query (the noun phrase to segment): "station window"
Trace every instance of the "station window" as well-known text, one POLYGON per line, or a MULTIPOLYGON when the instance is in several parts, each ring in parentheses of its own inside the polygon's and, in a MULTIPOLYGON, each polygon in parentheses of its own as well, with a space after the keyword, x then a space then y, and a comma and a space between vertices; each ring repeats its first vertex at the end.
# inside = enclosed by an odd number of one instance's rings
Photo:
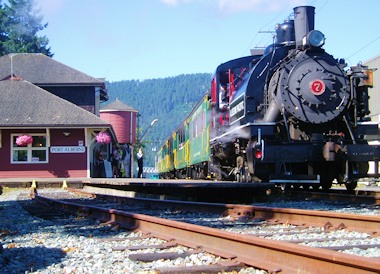
POLYGON ((28 134, 33 137, 33 142, 24 146, 17 146, 16 139, 21 135, 17 134, 12 135, 12 150, 11 148, 12 154, 12 163, 47 163, 48 159, 48 151, 47 147, 46 134, 28 134))

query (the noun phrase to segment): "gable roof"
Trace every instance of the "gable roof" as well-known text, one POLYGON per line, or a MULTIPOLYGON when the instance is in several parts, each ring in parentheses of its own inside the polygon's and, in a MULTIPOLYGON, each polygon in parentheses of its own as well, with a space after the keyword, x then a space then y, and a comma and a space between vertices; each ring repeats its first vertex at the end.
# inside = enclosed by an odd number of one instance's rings
POLYGON ((105 85, 104 80, 92 77, 59 62, 41 53, 12 53, 0 57, 0 79, 4 79, 7 75, 15 75, 34 84, 39 86, 48 85, 82 85, 99 86, 104 87, 105 85))
POLYGON ((14 78, 13 79, 0 81, 0 127, 58 127, 62 128, 83 127, 89 127, 110 128, 111 125, 94 114, 43 89, 27 81, 14 78))
POLYGON ((124 103, 120 100, 117 97, 116 100, 114 102, 110 103, 105 106, 101 107, 101 108, 100 112, 113 111, 125 111, 134 112, 138 112, 137 110, 124 103))

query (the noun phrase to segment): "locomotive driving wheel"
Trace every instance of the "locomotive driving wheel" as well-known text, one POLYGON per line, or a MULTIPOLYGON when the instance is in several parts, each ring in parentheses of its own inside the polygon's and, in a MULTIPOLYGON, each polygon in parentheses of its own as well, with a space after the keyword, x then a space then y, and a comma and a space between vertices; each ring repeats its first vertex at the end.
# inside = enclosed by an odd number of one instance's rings
POLYGON ((312 186, 313 189, 319 189, 321 186, 323 190, 329 190, 332 186, 334 180, 336 177, 337 179, 339 174, 338 169, 335 162, 321 162, 316 164, 315 168, 316 174, 319 174, 319 184, 308 184, 307 188, 311 186, 312 186))
POLYGON ((342 174, 338 177, 338 183, 340 184, 344 184, 347 190, 350 191, 354 190, 357 186, 358 180, 350 177, 350 175, 357 174, 365 174, 368 172, 369 166, 368 162, 360 162, 356 163, 352 162, 347 162, 346 165, 348 170, 347 172, 348 176, 346 176, 342 174))
POLYGON ((329 190, 332 186, 333 181, 335 177, 335 172, 331 167, 325 170, 325 171, 321 173, 320 182, 320 186, 321 186, 323 190, 329 190))
POLYGON ((346 181, 345 184, 347 190, 349 191, 353 191, 357 186, 357 180, 352 180, 350 179, 346 181))

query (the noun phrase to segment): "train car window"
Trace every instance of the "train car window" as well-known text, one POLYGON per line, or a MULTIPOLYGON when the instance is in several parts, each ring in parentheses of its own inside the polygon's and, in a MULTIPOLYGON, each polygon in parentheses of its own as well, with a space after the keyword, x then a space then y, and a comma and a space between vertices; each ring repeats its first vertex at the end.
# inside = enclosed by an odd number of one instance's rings
POLYGON ((181 126, 181 127, 178 132, 178 139, 179 145, 179 149, 182 149, 184 145, 185 138, 184 137, 185 133, 184 130, 185 132, 184 126, 181 126))
POLYGON ((195 126, 194 137, 197 137, 198 135, 198 130, 199 124, 198 126, 199 121, 198 120, 198 116, 196 116, 195 122, 195 126))
POLYGON ((189 138, 189 124, 186 123, 185 128, 185 137, 184 141, 186 142, 189 138))
POLYGON ((173 148, 177 148, 178 146, 178 142, 179 144, 178 139, 178 130, 176 133, 175 131, 172 137, 173 139, 173 148))
POLYGON ((173 138, 169 139, 168 150, 168 154, 172 154, 173 150, 173 139, 171 139, 173 138))
POLYGON ((206 123, 205 116, 206 116, 204 111, 202 111, 201 116, 201 121, 202 125, 201 123, 202 131, 203 133, 205 131, 205 127, 206 123))
POLYGON ((214 77, 211 83, 211 96, 212 102, 216 103, 216 97, 217 99, 216 95, 217 97, 216 92, 216 88, 217 84, 216 81, 216 77, 214 77))
POLYGON ((219 108, 223 111, 227 109, 227 107, 229 100, 227 85, 223 84, 220 86, 219 95, 219 108))
POLYGON ((229 100, 228 101, 230 102, 232 100, 233 94, 235 90, 235 75, 230 69, 229 71, 229 77, 228 92, 228 96, 229 100))

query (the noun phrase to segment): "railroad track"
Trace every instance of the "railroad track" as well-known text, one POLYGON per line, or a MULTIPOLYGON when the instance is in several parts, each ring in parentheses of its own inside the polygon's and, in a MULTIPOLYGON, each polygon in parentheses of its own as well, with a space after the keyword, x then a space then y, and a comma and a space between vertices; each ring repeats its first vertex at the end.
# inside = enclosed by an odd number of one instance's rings
MULTIPOLYGON (((179 268, 161 269, 156 270, 167 273, 178 271, 201 271, 209 273, 213 271, 225 271, 232 268, 252 267, 264 269, 270 273, 288 273, 305 272, 316 273, 319 268, 322 272, 342 273, 378 273, 380 269, 380 259, 364 257, 343 253, 342 251, 354 248, 380 248, 379 244, 367 244, 361 247, 354 241, 359 236, 352 236, 340 237, 340 241, 344 240, 349 242, 341 247, 332 245, 317 248, 306 246, 304 242, 324 242, 332 240, 330 235, 326 236, 327 232, 346 230, 358 233, 367 239, 377 239, 380 234, 380 217, 328 212, 268 208, 242 205, 229 205, 150 200, 146 199, 135 199, 101 195, 86 194, 97 199, 87 200, 79 199, 58 201, 52 198, 36 195, 35 199, 46 204, 58 203, 61 207, 74 212, 79 212, 106 222, 121 226, 129 230, 137 230, 144 235, 160 238, 165 243, 154 247, 162 251, 150 254, 140 253, 131 257, 137 260, 156 260, 180 256, 172 253, 165 254, 162 250, 174 245, 185 246, 195 253, 207 252, 223 258, 220 264, 199 267, 195 270, 179 268), (168 216, 175 212, 199 212, 202 210, 222 217, 222 221, 217 221, 218 225, 213 221, 209 221, 209 228, 203 221, 202 225, 165 218, 158 218, 158 212, 169 212, 168 216), (276 238, 281 239, 280 235, 299 235, 305 233, 311 235, 307 240, 299 240, 270 240, 276 238), (123 209, 112 209, 126 207, 132 210, 144 208, 143 204, 148 204, 148 211, 154 216, 138 213, 127 212, 123 209), (233 232, 236 227, 243 227, 243 223, 246 228, 240 229, 239 233, 233 232), (151 210, 158 210, 154 214, 151 210)), ((190 255, 189 251, 183 251, 186 256, 190 255)), ((154 248, 150 245, 144 248, 140 249, 154 248)), ((186 215, 183 220, 188 222, 186 215)))
POLYGON ((294 189, 285 191, 286 194, 293 197, 307 197, 313 199, 319 199, 335 201, 345 201, 353 203, 361 203, 361 202, 374 204, 375 205, 380 205, 380 188, 374 188, 372 189, 357 189, 353 191, 348 191, 344 189, 331 189, 327 192, 322 190, 316 191, 301 191, 298 189, 294 189))

